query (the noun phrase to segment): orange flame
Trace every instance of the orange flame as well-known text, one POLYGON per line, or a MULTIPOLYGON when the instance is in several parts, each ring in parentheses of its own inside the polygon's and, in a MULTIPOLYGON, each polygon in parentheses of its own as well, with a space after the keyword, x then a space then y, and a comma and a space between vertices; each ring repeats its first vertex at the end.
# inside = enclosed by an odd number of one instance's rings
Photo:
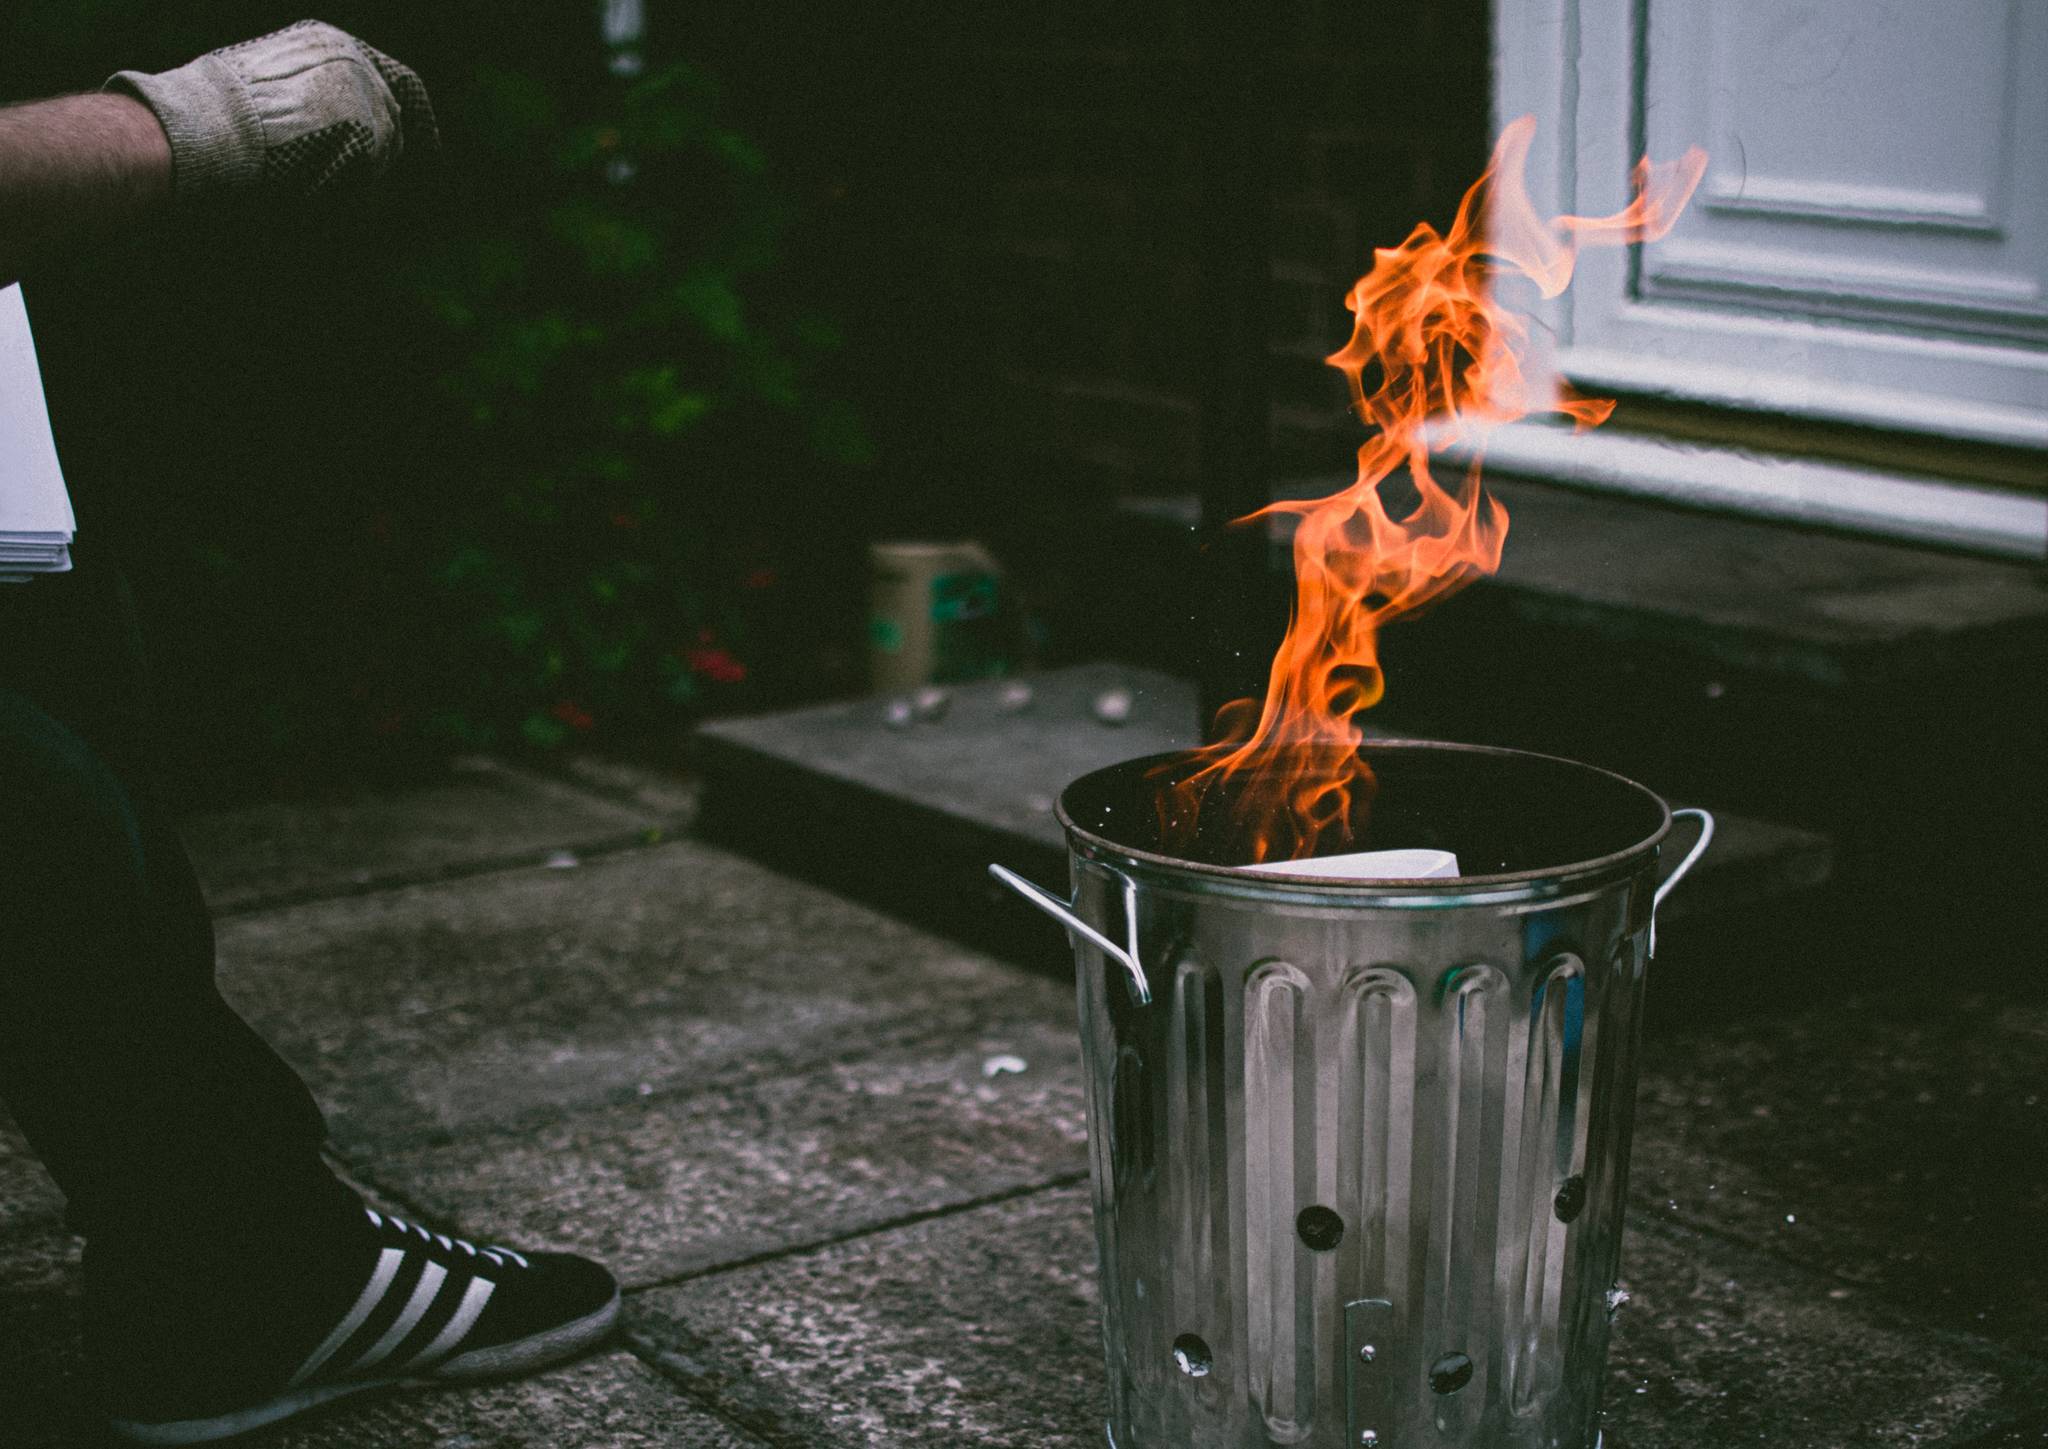
POLYGON ((1169 768, 1179 777, 1161 795, 1167 839, 1188 840, 1208 793, 1227 783, 1230 811, 1254 861, 1312 857, 1327 840, 1351 841, 1372 799, 1373 776, 1361 753, 1361 717, 1384 693, 1376 640, 1382 624, 1423 607, 1498 567, 1509 520, 1502 505, 1482 490, 1478 460, 1447 482, 1437 479, 1430 452, 1536 410, 1562 412, 1585 428, 1605 421, 1614 402, 1567 396, 1536 397, 1522 367, 1528 329, 1491 295, 1494 277, 1519 275, 1553 298, 1569 284, 1578 247, 1658 240, 1670 230, 1704 173, 1706 154, 1695 146, 1674 163, 1637 163, 1632 204, 1612 217, 1540 219, 1527 195, 1522 174, 1536 122, 1524 116, 1505 128, 1486 171, 1465 195, 1447 235, 1421 222, 1399 247, 1375 250, 1373 268, 1346 296, 1356 322, 1350 342, 1326 360, 1346 374, 1356 412, 1375 431, 1359 449, 1357 482, 1324 500, 1277 502, 1241 521, 1293 514, 1296 599, 1263 702, 1237 700, 1217 716, 1222 741, 1169 768), (1380 486, 1403 469, 1420 500, 1395 517, 1380 486))

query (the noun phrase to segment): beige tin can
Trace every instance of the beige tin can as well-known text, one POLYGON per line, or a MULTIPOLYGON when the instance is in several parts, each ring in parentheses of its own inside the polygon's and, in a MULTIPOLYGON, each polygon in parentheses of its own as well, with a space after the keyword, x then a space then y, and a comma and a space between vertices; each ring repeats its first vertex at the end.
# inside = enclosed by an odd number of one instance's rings
POLYGON ((1010 662, 1002 605, 1003 574, 990 553, 975 542, 894 541, 871 544, 870 683, 875 692, 895 692, 930 683, 952 683, 1004 674, 1010 662))

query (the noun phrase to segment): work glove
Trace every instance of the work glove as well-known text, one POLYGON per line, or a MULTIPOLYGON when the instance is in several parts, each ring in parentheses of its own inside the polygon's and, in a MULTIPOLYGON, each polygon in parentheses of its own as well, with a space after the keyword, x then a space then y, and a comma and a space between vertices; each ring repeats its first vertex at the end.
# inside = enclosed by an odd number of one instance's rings
POLYGON ((240 196, 306 196, 352 189, 380 177, 407 149, 430 151, 438 147, 438 130, 426 89, 414 71, 331 25, 309 19, 270 34, 208 53, 177 69, 155 74, 121 71, 104 88, 136 96, 153 111, 170 140, 174 193, 181 203, 203 205, 240 196))

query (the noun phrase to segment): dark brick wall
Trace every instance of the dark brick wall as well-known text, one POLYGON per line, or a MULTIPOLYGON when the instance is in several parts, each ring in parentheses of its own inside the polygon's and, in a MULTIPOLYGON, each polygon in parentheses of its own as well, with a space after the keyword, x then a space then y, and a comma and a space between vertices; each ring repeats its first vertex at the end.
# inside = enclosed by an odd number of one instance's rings
MULTIPOLYGON (((1116 494, 1189 491, 1195 467, 1196 321, 1203 303, 1193 242, 1201 172, 1195 137, 1204 100, 1195 61, 1202 16, 1193 0, 1079 4, 1068 0, 847 7, 725 1, 667 18, 657 9, 655 39, 702 58, 727 78, 735 104, 814 203, 810 256, 849 326, 849 370, 881 445, 878 528, 967 529, 1026 550, 1056 546, 1055 515, 1085 526, 1116 494)), ((1488 40, 1485 1, 1287 0, 1271 6, 1272 185, 1270 347, 1276 470, 1343 468, 1358 434, 1344 414, 1341 378, 1320 361, 1348 332, 1342 296, 1376 245, 1398 241, 1419 218, 1444 223, 1483 162, 1488 141, 1488 40)))

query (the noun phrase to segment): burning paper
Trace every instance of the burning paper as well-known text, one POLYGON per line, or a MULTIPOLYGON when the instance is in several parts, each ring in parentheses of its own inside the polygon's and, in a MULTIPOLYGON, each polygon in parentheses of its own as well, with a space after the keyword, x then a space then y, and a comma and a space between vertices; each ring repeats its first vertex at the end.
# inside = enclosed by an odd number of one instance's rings
POLYGON ((1310 859, 1274 861, 1240 868, 1253 873, 1298 875, 1351 880, 1397 880, 1456 877, 1461 873, 1457 855, 1447 851, 1417 848, 1356 852, 1310 859))

